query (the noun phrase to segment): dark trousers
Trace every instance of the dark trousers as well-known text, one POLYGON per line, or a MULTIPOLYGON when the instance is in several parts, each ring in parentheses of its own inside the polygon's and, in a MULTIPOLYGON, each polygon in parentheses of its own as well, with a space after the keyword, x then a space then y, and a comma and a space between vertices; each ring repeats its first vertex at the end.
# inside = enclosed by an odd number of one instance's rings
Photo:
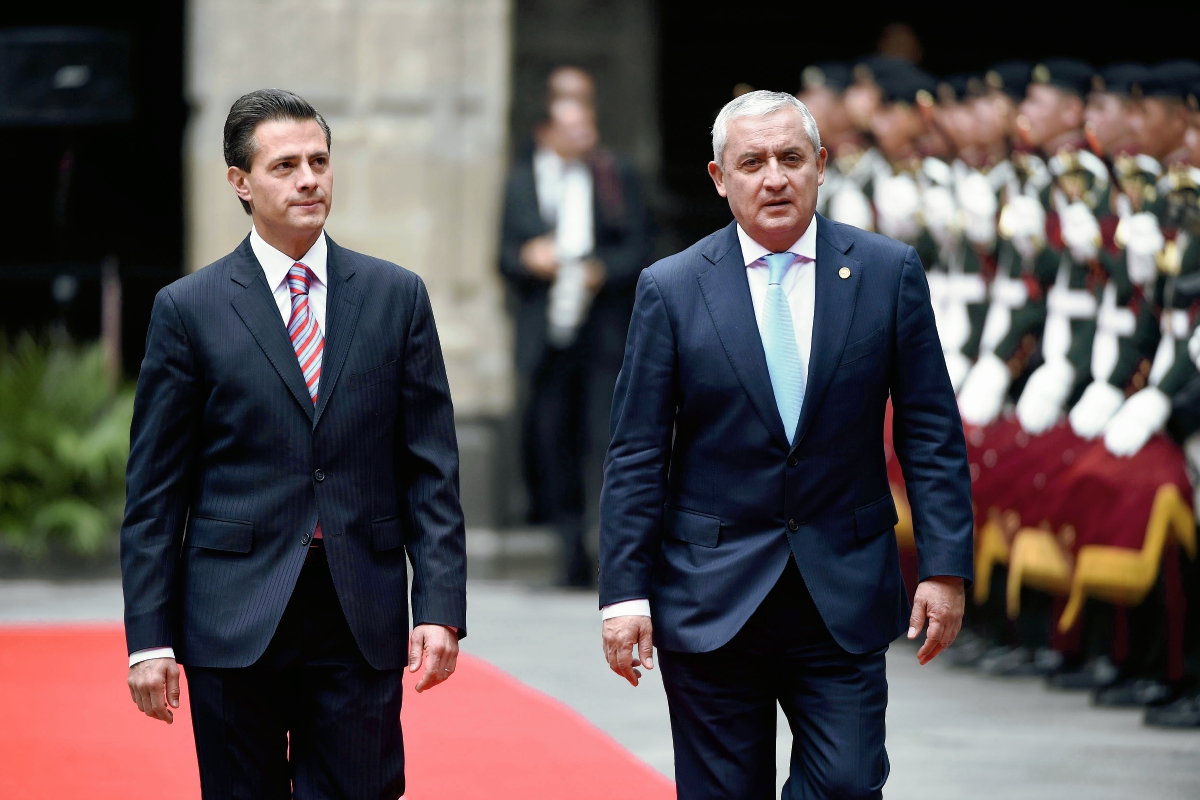
POLYGON ((762 800, 775 796, 777 703, 783 708, 793 734, 790 776, 782 794, 785 800, 849 800, 880 798, 890 768, 884 745, 887 696, 885 648, 862 655, 849 654, 835 642, 822 621, 793 560, 789 560, 781 578, 744 627, 727 645, 708 653, 659 652, 671 717, 677 790, 680 800, 762 800))
POLYGON ((584 545, 585 467, 588 452, 587 419, 588 370, 587 350, 582 339, 566 349, 547 348, 538 366, 530 378, 523 427, 523 449, 525 473, 531 501, 531 522, 554 525, 562 541, 563 557, 563 582, 575 585, 587 585, 595 574, 584 545))
POLYGON ((186 667, 203 798, 207 800, 353 799, 394 800, 404 794, 404 757, 400 723, 402 670, 377 671, 366 662, 353 638, 337 598, 323 549, 313 548, 310 553, 276 633, 263 656, 249 668, 230 669, 186 667))

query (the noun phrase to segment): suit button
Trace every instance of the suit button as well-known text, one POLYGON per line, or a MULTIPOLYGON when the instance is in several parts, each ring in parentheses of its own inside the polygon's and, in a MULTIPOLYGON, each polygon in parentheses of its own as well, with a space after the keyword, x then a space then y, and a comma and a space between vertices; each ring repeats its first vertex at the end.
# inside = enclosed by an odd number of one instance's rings
POLYGON ((308 546, 311 540, 311 536, 309 534, 305 534, 302 538, 301 542, 303 546, 308 546))
POLYGON ((317 482, 321 482, 325 479, 325 475, 322 469, 317 469, 314 473, 314 478, 317 482))
POLYGON ((799 523, 794 519, 790 519, 787 524, 788 529, 792 532, 796 532, 799 527, 799 523))
POLYGON ((794 455, 789 457, 787 463, 789 467, 795 467, 799 464, 799 459, 794 455))

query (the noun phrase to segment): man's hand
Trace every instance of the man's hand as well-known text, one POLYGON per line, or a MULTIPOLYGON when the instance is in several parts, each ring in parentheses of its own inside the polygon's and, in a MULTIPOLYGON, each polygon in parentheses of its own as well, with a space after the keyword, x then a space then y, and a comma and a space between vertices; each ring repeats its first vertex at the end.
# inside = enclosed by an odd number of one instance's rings
POLYGON ((917 656, 920 664, 925 665, 946 649, 955 639, 961 628, 965 604, 965 589, 963 579, 958 577, 936 576, 921 582, 916 590, 908 635, 908 639, 915 639, 928 621, 929 625, 926 640, 919 650, 917 656))
POLYGON ((130 668, 127 682, 133 699, 140 711, 153 718, 159 719, 170 725, 173 721, 173 713, 171 709, 179 707, 180 689, 180 670, 174 658, 157 658, 139 662, 130 668))
POLYGON ((605 655, 611 669, 616 673, 626 678, 633 686, 637 687, 641 672, 635 667, 644 666, 648 669, 653 669, 653 642, 651 617, 631 615, 611 618, 603 621, 603 642, 605 655), (638 657, 634 657, 633 649, 636 644, 638 649, 638 657))
POLYGON ((445 626, 433 624, 423 624, 415 627, 410 635, 409 650, 409 672, 416 673, 424 662, 427 668, 415 688, 418 693, 435 686, 448 679, 454 672, 459 649, 458 636, 457 632, 445 626))
POLYGON ((607 272, 603 262, 595 258, 585 260, 584 264, 586 272, 585 287, 589 293, 596 294, 605 284, 607 277, 607 272))
POLYGON ((548 281, 553 280, 559 268, 554 237, 547 234, 526 241, 520 250, 519 257, 521 264, 534 276, 548 281))

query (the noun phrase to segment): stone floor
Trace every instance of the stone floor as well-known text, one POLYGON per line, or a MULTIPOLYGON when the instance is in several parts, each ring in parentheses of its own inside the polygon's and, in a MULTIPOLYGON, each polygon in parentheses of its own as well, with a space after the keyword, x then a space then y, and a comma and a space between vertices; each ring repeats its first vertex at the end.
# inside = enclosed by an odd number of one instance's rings
MULTIPOLYGON (((884 795, 890 799, 1027 798, 1031 800, 1112 800, 1141 797, 1168 800, 1200 797, 1200 732, 1159 731, 1142 727, 1139 712, 1091 709, 1085 695, 1051 692, 1033 680, 995 680, 934 665, 918 667, 912 647, 899 643, 889 655, 890 706, 888 747, 894 769, 884 795)), ((665 699, 656 670, 636 690, 608 671, 599 648, 599 620, 594 593, 536 589, 513 583, 473 580, 469 585, 470 629, 463 650, 487 659, 525 682, 565 702, 664 774, 672 775, 671 744, 665 699)), ((0 586, 0 624, 40 621, 119 620, 122 607, 119 584, 114 581, 55 583, 40 581, 1 581, 0 586)), ((790 739, 781 720, 777 762, 785 768, 790 739)))

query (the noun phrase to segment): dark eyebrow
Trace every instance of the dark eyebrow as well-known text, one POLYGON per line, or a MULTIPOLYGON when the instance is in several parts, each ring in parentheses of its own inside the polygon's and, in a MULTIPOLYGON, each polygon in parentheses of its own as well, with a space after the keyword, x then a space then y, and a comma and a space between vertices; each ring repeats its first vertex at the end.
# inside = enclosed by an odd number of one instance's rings
MULTIPOLYGON (((272 166, 285 161, 294 161, 301 160, 304 156, 297 154, 291 154, 274 157, 270 162, 272 166)), ((322 150, 309 155, 308 158, 328 158, 329 154, 328 150, 322 150)))

